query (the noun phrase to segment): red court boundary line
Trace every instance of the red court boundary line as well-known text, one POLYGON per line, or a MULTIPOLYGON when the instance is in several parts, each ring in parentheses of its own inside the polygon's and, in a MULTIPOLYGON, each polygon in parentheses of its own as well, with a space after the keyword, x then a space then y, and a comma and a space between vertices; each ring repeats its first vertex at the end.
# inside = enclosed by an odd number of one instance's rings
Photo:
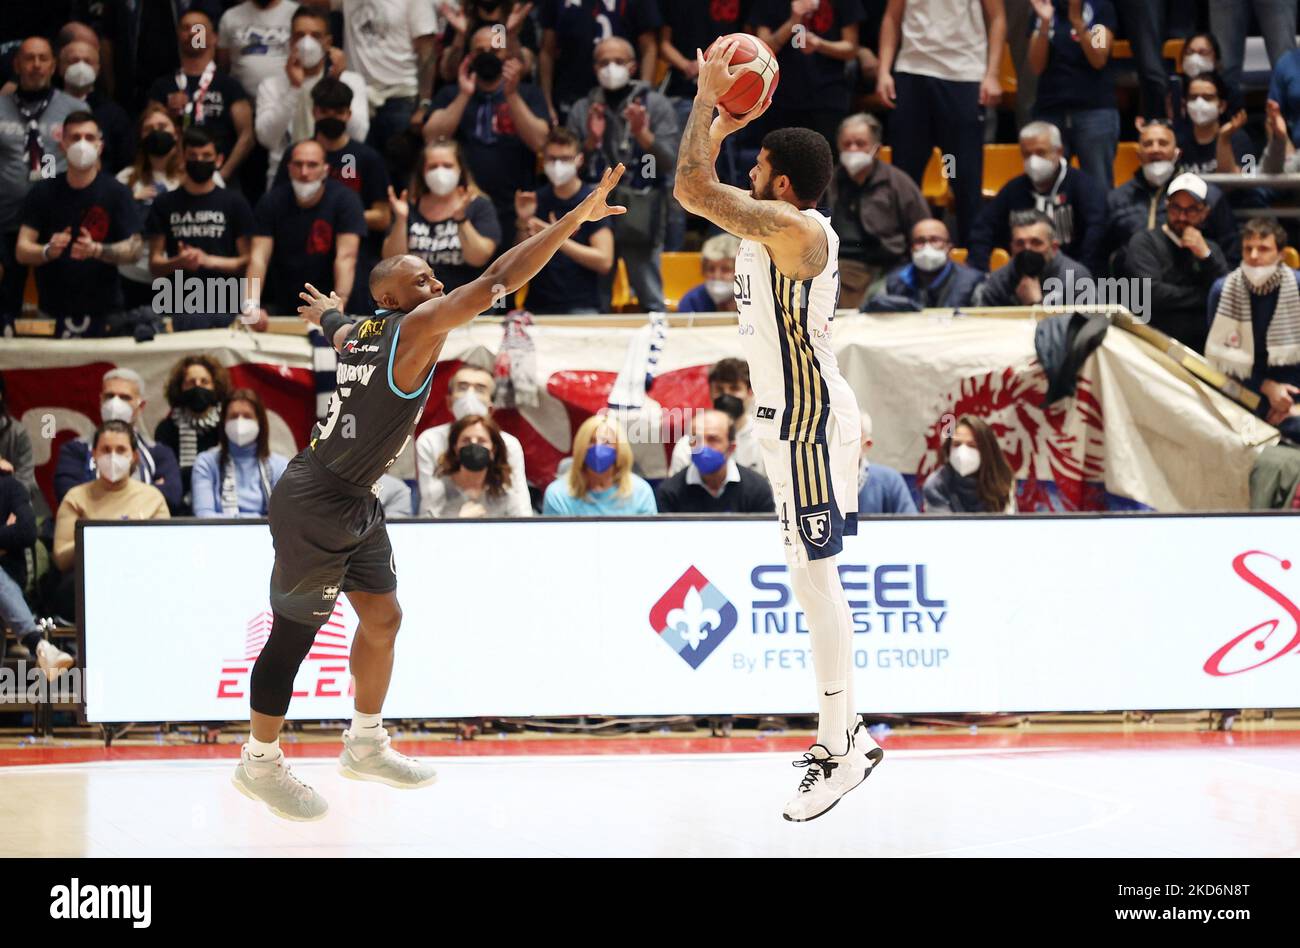
MULTIPOLYGON (((1300 749, 1300 730, 1251 730, 1236 732, 1007 732, 891 734, 884 737, 881 745, 894 750, 961 750, 982 749, 992 753, 1022 749, 1052 749, 1070 751, 1229 749, 1239 747, 1300 749)), ((471 741, 398 737, 394 744, 405 754, 435 757, 500 757, 578 755, 653 755, 657 754, 799 752, 811 742, 807 735, 781 735, 772 737, 692 738, 655 737, 499 739, 490 735, 471 741)), ((238 753, 236 742, 216 744, 119 745, 108 748, 87 744, 57 746, 33 745, 0 749, 0 767, 11 766, 145 760, 230 760, 238 753)), ((286 742, 281 745, 289 758, 322 759, 338 756, 343 746, 337 741, 296 743, 286 742)))

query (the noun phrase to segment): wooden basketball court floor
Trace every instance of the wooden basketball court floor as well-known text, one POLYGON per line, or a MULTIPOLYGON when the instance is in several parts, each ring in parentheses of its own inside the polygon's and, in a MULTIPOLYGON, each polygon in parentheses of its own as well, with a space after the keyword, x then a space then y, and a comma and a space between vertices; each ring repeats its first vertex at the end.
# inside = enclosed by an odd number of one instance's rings
POLYGON ((1300 731, 1263 728, 1233 732, 995 733, 886 737, 886 758, 878 771, 826 816, 803 825, 783 821, 780 808, 803 772, 792 767, 807 738, 493 740, 400 742, 402 751, 436 761, 440 782, 424 790, 406 791, 343 779, 334 769, 338 743, 286 745, 297 773, 325 795, 331 810, 323 821, 308 824, 280 821, 235 791, 230 782, 238 745, 40 746, 0 749, 0 856, 856 856, 893 857, 1034 856, 1187 857, 1300 855, 1300 731))

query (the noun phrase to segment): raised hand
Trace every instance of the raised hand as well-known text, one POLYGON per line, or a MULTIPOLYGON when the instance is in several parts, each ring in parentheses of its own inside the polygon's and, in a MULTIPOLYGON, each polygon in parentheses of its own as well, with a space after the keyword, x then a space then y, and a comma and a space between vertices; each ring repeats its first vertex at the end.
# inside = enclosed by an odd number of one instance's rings
POLYGON ((296 50, 290 53, 285 65, 285 73, 292 88, 300 88, 305 80, 305 68, 302 66, 296 50))
POLYGON ((643 103, 633 101, 628 104, 624 111, 624 116, 627 122, 630 134, 634 136, 640 136, 646 130, 648 122, 648 115, 646 107, 643 103))
POLYGON ((518 3, 515 3, 507 17, 506 27, 508 33, 515 34, 519 32, 527 18, 533 7, 533 2, 518 3))
POLYGON ((504 62, 502 73, 503 83, 502 90, 505 96, 510 97, 517 93, 523 72, 523 65, 517 58, 511 57, 504 62))
POLYGON ((587 137, 588 151, 598 148, 603 141, 607 125, 607 119, 605 113, 605 106, 601 103, 596 103, 590 107, 587 119, 587 137))
POLYGON ((465 96, 472 96, 476 90, 476 78, 471 72, 472 59, 466 55, 462 60, 457 73, 457 77, 459 92, 465 96))
POLYGON ((443 17, 453 28, 456 33, 462 36, 468 32, 468 20, 464 11, 447 3, 440 3, 437 8, 443 17))
POLYGON ((45 255, 48 260, 54 260, 61 256, 66 250, 71 242, 71 229, 67 228, 62 231, 56 233, 52 235, 49 241, 45 255))
POLYGON ((401 193, 399 198, 396 194, 391 184, 387 190, 387 194, 391 210, 395 219, 399 219, 406 220, 409 216, 409 211, 408 192, 405 188, 401 193))
POLYGON ((1247 120, 1247 113, 1243 108, 1221 125, 1218 133, 1220 137, 1229 137, 1244 126, 1247 120))
POLYGON ((1266 105, 1266 119, 1265 126, 1269 138, 1276 136, 1286 139, 1288 135, 1286 122, 1278 102, 1270 99, 1266 105))
POLYGON ((536 193, 532 191, 517 191, 515 193, 515 208, 517 220, 528 220, 534 217, 537 211, 537 202, 536 193))
POLYGON ((1035 14, 1044 22, 1050 22, 1054 19, 1055 13, 1052 0, 1031 0, 1035 14))
POLYGON ((616 216, 626 213, 627 208, 623 206, 606 204, 606 199, 623 175, 626 167, 620 162, 615 168, 606 170, 600 181, 580 206, 583 210, 582 217, 584 221, 593 222, 601 220, 609 216, 616 216))
POLYGON ((712 140, 719 141, 749 124, 764 114, 772 104, 770 99, 741 116, 736 116, 730 113, 727 109, 719 107, 716 115, 710 127, 710 136, 712 140))
POLYGON ((305 303, 297 308, 298 314, 309 324, 319 327, 321 318, 325 312, 331 309, 337 309, 342 313, 344 306, 344 301, 333 291, 327 297, 311 284, 307 283, 303 292, 298 295, 305 303))
POLYGON ((739 39, 732 39, 724 44, 715 43, 707 57, 697 48, 697 59, 700 71, 697 83, 697 96, 715 102, 731 88, 739 71, 731 71, 730 60, 739 45, 739 39))

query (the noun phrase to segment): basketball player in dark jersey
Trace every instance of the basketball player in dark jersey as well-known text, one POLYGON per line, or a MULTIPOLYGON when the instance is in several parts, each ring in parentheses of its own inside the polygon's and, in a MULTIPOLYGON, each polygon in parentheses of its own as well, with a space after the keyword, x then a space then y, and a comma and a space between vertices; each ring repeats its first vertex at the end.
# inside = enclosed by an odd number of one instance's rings
POLYGON ((355 712, 351 727, 343 732, 342 775, 408 789, 428 785, 436 779, 432 767, 392 750, 380 716, 390 680, 401 613, 396 596, 395 564, 377 494, 377 483, 410 441, 428 395, 433 370, 449 332, 469 322, 537 274, 583 223, 626 212, 605 202, 624 170, 621 164, 607 173, 585 200, 556 223, 501 255, 478 279, 446 295, 426 261, 407 254, 383 259, 370 274, 369 289, 380 306, 374 317, 355 324, 344 320, 341 300, 307 285, 299 314, 323 330, 338 352, 337 388, 324 421, 317 425, 308 446, 292 460, 270 497, 269 520, 276 553, 269 591, 274 618, 271 634, 254 667, 251 680, 251 733, 233 777, 235 787, 285 819, 312 820, 324 817, 328 805, 318 793, 292 775, 277 742, 298 669, 343 591, 359 619, 350 657, 350 669, 355 681, 355 712))

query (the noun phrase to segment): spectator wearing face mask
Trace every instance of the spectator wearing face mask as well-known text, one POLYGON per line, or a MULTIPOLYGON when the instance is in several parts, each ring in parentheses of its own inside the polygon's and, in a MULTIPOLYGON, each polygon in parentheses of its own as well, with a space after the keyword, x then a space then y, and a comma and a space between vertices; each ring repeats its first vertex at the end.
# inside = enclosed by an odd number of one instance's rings
POLYGON ((1211 72, 1188 80, 1184 107, 1186 120, 1178 126, 1178 143, 1181 154, 1180 166, 1182 170, 1197 174, 1214 173, 1240 173, 1243 160, 1255 152, 1253 144, 1243 129, 1247 117, 1244 108, 1230 117, 1227 111, 1227 87, 1221 77, 1211 72))
POLYGON ((1140 231, 1131 238, 1124 258, 1128 277, 1150 280, 1150 325, 1183 343, 1197 352, 1204 352, 1207 330, 1205 314, 1210 291, 1215 281, 1228 273, 1229 266, 1218 244, 1204 235, 1202 227, 1209 212, 1206 183, 1193 174, 1178 175, 1169 185, 1166 209, 1168 222, 1158 229, 1140 231))
POLYGON ((1118 17, 1111 0, 1031 0, 1036 15, 1028 55, 1030 66, 1039 78, 1033 116, 1053 123, 1064 135, 1069 155, 1078 155, 1081 172, 1099 188, 1108 190, 1112 187, 1113 165, 1119 134, 1119 113, 1115 106, 1115 81, 1108 66, 1118 17))
POLYGON ((872 514, 916 514, 917 510, 910 491, 900 473, 895 469, 869 461, 868 454, 874 443, 872 439, 872 419, 866 412, 862 412, 862 454, 858 482, 858 511, 859 515, 872 514))
POLYGON ((546 143, 549 126, 546 102, 539 87, 525 81, 521 61, 507 49, 495 45, 493 29, 485 27, 472 34, 470 56, 461 62, 456 83, 442 88, 434 99, 423 133, 426 143, 454 137, 462 146, 467 163, 480 187, 491 198, 504 234, 511 234, 514 221, 514 197, 518 190, 530 190, 536 178, 537 157, 546 143))
POLYGON ((923 488, 924 513, 942 513, 1017 513, 1014 475, 991 428, 983 420, 970 416, 962 416, 958 421, 953 433, 942 445, 940 454, 941 466, 928 477, 923 488))
POLYGON ((662 21, 656 0, 539 0, 539 21, 542 28, 542 43, 539 56, 540 84, 551 114, 558 123, 563 123, 572 104, 588 92, 597 45, 603 38, 618 37, 634 46, 641 76, 651 80, 656 74, 658 34, 662 21))
MULTIPOLYGON (((310 93, 314 123, 314 140, 324 148, 329 179, 357 195, 363 209, 366 231, 358 247, 356 272, 366 276, 381 259, 383 242, 393 220, 388 195, 390 183, 386 161, 376 150, 350 134, 352 109, 357 100, 356 90, 341 80, 326 76, 314 84, 310 93)), ((352 294, 346 301, 347 312, 369 312, 375 307, 365 278, 354 281, 352 294)), ((288 164, 281 163, 275 175, 275 186, 290 183, 288 164)))
POLYGON ((1214 282, 1207 302, 1210 324, 1205 356, 1215 367, 1263 395, 1256 414, 1278 428, 1292 441, 1300 441, 1300 324, 1300 274, 1286 266, 1281 257, 1286 245, 1286 233, 1276 219, 1255 217, 1243 224, 1241 266, 1214 282))
POLYGON ((544 498, 542 515, 577 517, 654 515, 657 511, 654 492, 647 482, 632 472, 633 452, 620 426, 610 417, 596 415, 587 419, 575 433, 570 468, 547 487, 544 498))
MULTIPOLYGON (((181 186, 158 196, 153 202, 144 229, 150 248, 150 268, 155 278, 172 279, 177 271, 213 286, 210 281, 229 281, 243 274, 248 264, 254 213, 241 193, 235 190, 217 187, 214 177, 221 160, 211 136, 201 126, 185 130, 182 139, 185 173, 181 186)), ((171 312, 174 331, 225 327, 231 325, 239 311, 238 293, 228 293, 224 312, 171 312)))
POLYGON ((196 459, 192 475, 192 503, 194 515, 201 518, 266 517, 271 492, 288 464, 288 458, 270 451, 266 411, 258 394, 253 389, 241 388, 233 391, 224 406, 218 445, 201 453, 196 459))
POLYGON ((27 279, 27 267, 18 262, 15 254, 25 197, 35 182, 42 180, 42 172, 52 167, 59 174, 66 169, 65 152, 58 146, 64 118, 80 109, 78 101, 51 86, 56 61, 50 43, 42 37, 30 37, 20 45, 13 61, 18 83, 13 92, 0 96, 0 335, 22 311, 24 289, 27 279))
POLYGON ((691 439, 691 465, 662 481, 655 492, 657 509, 661 513, 718 514, 769 513, 775 510, 771 487, 764 476, 738 464, 734 456, 736 449, 736 423, 728 414, 717 409, 698 413, 694 417, 691 439))
MULTIPOLYGON (((288 54, 282 68, 263 79, 257 87, 255 128, 257 140, 268 152, 267 188, 276 184, 285 151, 292 143, 309 138, 321 131, 313 91, 322 80, 331 78, 343 83, 350 94, 348 101, 339 101, 339 106, 348 108, 342 128, 353 142, 365 143, 370 122, 365 80, 356 72, 344 70, 335 77, 330 76, 332 44, 328 18, 323 12, 302 7, 292 14, 288 54)), ((339 132, 340 126, 331 120, 323 131, 339 132)), ((344 117, 335 112, 329 112, 330 117, 344 117)), ((339 135, 327 135, 333 141, 339 135)))
POLYGON ((293 0, 245 0, 225 10, 218 25, 217 65, 238 81, 250 98, 255 98, 260 84, 268 78, 282 72, 289 58, 291 46, 292 19, 300 6, 293 0))
MULTIPOLYGON (((434 426, 423 431, 416 440, 416 465, 422 510, 427 509, 426 498, 432 496, 442 458, 448 454, 454 423, 470 416, 490 419, 495 388, 495 380, 491 372, 475 366, 463 365, 453 374, 447 391, 446 404, 456 422, 434 426)), ((505 450, 497 458, 510 468, 511 476, 506 487, 510 497, 510 508, 517 510, 530 506, 523 449, 518 439, 494 424, 505 450)))
POLYGON ((309 282, 323 293, 334 292, 347 301, 356 281, 357 260, 361 239, 367 232, 365 213, 358 196, 348 188, 331 179, 325 149, 318 141, 311 140, 296 144, 288 153, 289 184, 276 186, 258 201, 254 214, 254 231, 246 277, 251 292, 261 291, 262 299, 246 299, 244 305, 251 329, 265 327, 269 313, 296 314, 303 285, 309 282))
POLYGON ((718 234, 704 241, 701 248, 701 266, 705 282, 689 290, 678 302, 677 312, 736 312, 734 289, 735 257, 739 247, 739 239, 729 234, 718 234))
POLYGON ((394 225, 383 243, 382 258, 410 253, 428 262, 447 294, 477 278, 494 255, 501 241, 499 220, 491 201, 481 192, 464 160, 461 147, 453 140, 441 140, 426 146, 408 189, 397 197, 390 187, 388 191, 394 225))
POLYGON ((840 125, 837 137, 840 165, 832 178, 828 198, 832 211, 832 224, 840 239, 839 261, 841 286, 839 306, 856 309, 882 280, 883 275, 907 260, 909 234, 916 223, 930 215, 929 209, 916 183, 904 171, 877 159, 881 142, 882 126, 874 116, 860 113, 847 117, 840 125))
POLYGON ((974 228, 967 262, 973 268, 987 271, 990 252, 995 247, 1007 247, 1010 239, 1010 215, 1015 211, 1032 209, 1046 214, 1051 220, 1062 247, 1068 255, 1094 270, 1106 228, 1106 190, 1070 166, 1065 158, 1059 128, 1047 122, 1033 121, 1022 128, 1019 137, 1020 150, 1024 159, 1025 174, 1008 181, 983 211, 974 228))
MULTIPOLYGON (((616 244, 607 218, 600 221, 584 223, 528 285, 526 306, 533 314, 594 314, 600 311, 599 278, 613 270, 616 244)), ((515 196, 515 241, 521 242, 545 229, 549 221, 557 219, 582 202, 593 187, 579 179, 578 171, 583 161, 577 137, 566 128, 555 128, 549 134, 543 152, 545 173, 550 183, 536 192, 520 191, 515 196)))
POLYGON ((1162 115, 1171 120, 1183 113, 1186 83, 1192 79, 1205 74, 1216 73, 1223 77, 1228 89, 1227 96, 1228 113, 1234 114, 1245 106, 1244 96, 1239 85, 1230 83, 1219 66, 1221 60, 1219 42, 1211 33, 1197 33, 1188 38, 1183 44, 1180 73, 1169 78, 1168 112, 1162 115))
POLYGON ((102 129, 104 143, 102 161, 104 169, 115 175, 130 164, 135 148, 130 115, 117 102, 96 90, 96 84, 100 70, 100 52, 98 44, 82 40, 75 40, 63 46, 59 53, 59 72, 62 79, 64 92, 79 102, 79 107, 92 113, 102 129))
POLYGON ((56 320, 55 334, 63 338, 97 337, 107 333, 107 315, 122 308, 123 298, 117 266, 135 261, 142 245, 139 222, 131 193, 100 167, 102 144, 101 130, 91 112, 74 112, 65 119, 61 145, 67 157, 68 172, 35 183, 24 202, 16 252, 19 263, 35 268, 39 309, 56 320))
POLYGON ((566 127, 582 140, 584 177, 597 182, 606 170, 622 163, 626 169, 615 198, 629 211, 612 219, 616 256, 625 260, 629 282, 643 311, 660 312, 664 311, 661 260, 666 230, 668 200, 681 135, 676 113, 669 101, 642 79, 636 78, 637 58, 632 45, 626 40, 615 36, 597 43, 593 56, 597 86, 571 106, 566 127))
POLYGON ((191 510, 191 473, 198 455, 218 445, 221 433, 222 405, 229 396, 231 388, 228 372, 213 357, 203 354, 182 357, 171 369, 164 389, 171 411, 155 428, 155 439, 172 450, 179 462, 182 483, 183 501, 182 510, 187 513, 191 510))
MULTIPOLYGON (((138 217, 143 222, 147 221, 152 203, 159 195, 178 188, 184 176, 184 162, 179 125, 162 104, 149 102, 144 108, 137 123, 136 134, 138 145, 134 162, 116 175, 117 180, 129 189, 134 199, 138 217)), ((140 256, 133 262, 119 266, 125 307, 151 306, 156 294, 152 285, 154 277, 150 269, 148 244, 143 241, 140 256)), ((213 176, 220 186, 219 173, 213 176)))
POLYGON ((82 520, 156 520, 169 518, 166 501, 158 489, 131 476, 139 462, 134 430, 124 421, 107 421, 97 429, 91 441, 97 476, 94 480, 71 488, 60 503, 56 517, 52 559, 62 575, 54 597, 55 611, 64 616, 76 616, 76 523, 82 520))
POLYGON ((1086 266, 1063 253, 1051 220, 1039 211, 1025 210, 1012 213, 1010 250, 1013 258, 1007 265, 989 275, 975 290, 973 300, 975 306, 1026 306, 1043 304, 1048 281, 1053 279, 1064 293, 1069 286, 1078 286, 1091 279, 1091 273, 1086 266))
MULTIPOLYGON (((183 481, 174 449, 165 444, 148 440, 141 427, 145 407, 144 384, 137 372, 126 368, 116 368, 105 373, 101 382, 100 401, 101 422, 118 421, 128 424, 135 433, 137 461, 133 475, 144 484, 151 484, 163 494, 172 513, 179 514, 183 508, 183 481)), ((79 438, 64 443, 60 448, 53 482, 56 504, 60 503, 72 487, 92 481, 96 476, 92 444, 87 440, 79 438)))
MULTIPOLYGON (((745 360, 737 358, 724 358, 711 367, 707 377, 711 404, 714 409, 725 412, 736 424, 734 459, 738 464, 759 474, 766 475, 755 427, 751 423, 753 407, 753 395, 748 364, 745 360)), ((675 445, 670 464, 670 476, 688 469, 692 462, 691 438, 687 435, 679 439, 675 445)))
POLYGON ((862 305, 863 312, 884 312, 917 310, 925 308, 958 308, 970 305, 977 287, 986 278, 984 274, 951 259, 951 241, 947 227, 938 219, 926 218, 913 225, 910 239, 911 261, 888 274, 880 291, 862 305))
POLYGON ((450 426, 447 448, 438 459, 434 475, 421 490, 421 516, 440 518, 496 517, 528 517, 534 515, 525 491, 521 502, 519 492, 510 489, 516 474, 506 459, 507 449, 500 428, 486 415, 469 414, 460 418, 450 426))
MULTIPOLYGON (((1144 123, 1139 132, 1138 152, 1141 163, 1140 171, 1129 181, 1108 193, 1106 234, 1102 247, 1104 258, 1110 261, 1110 272, 1119 274, 1124 271, 1123 257, 1129 240, 1139 231, 1158 228, 1166 222, 1167 186, 1173 179, 1181 157, 1172 123, 1163 119, 1151 119, 1144 123)), ((1237 223, 1226 197, 1218 188, 1207 184, 1207 199, 1210 209, 1204 224, 1204 234, 1221 246, 1230 261, 1239 257, 1239 240, 1237 223)))

